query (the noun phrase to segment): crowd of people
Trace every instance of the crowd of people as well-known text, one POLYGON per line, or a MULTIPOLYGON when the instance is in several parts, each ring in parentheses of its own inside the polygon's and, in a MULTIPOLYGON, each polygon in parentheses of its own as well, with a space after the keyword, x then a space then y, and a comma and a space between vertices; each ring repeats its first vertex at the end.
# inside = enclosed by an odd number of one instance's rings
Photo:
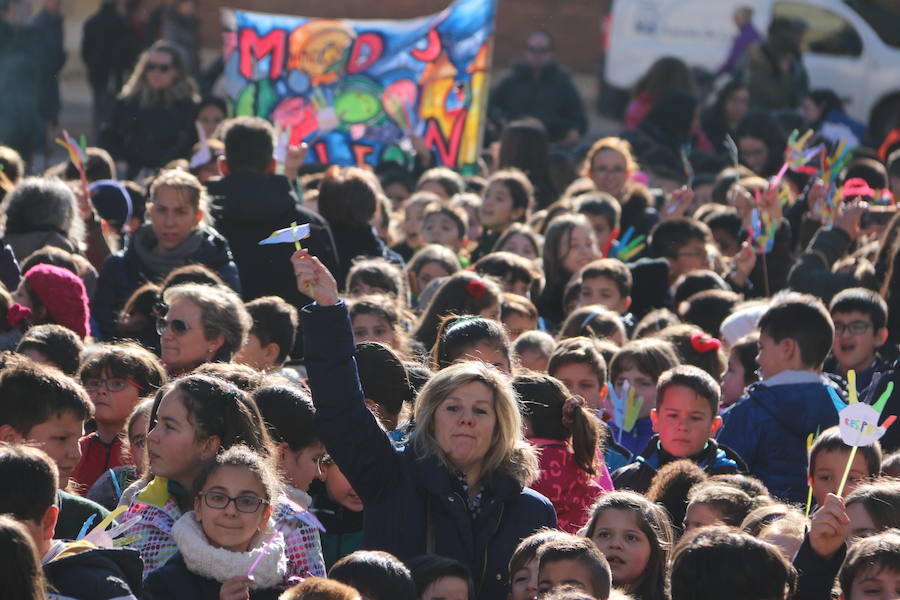
MULTIPOLYGON (((300 145, 275 158, 275 128, 260 117, 230 117, 222 99, 200 97, 196 62, 171 41, 156 41, 138 56, 114 98, 95 85, 100 144, 85 148, 83 168, 69 160, 37 175, 20 140, 0 132, 0 283, 0 584, 9 598, 377 600, 714 600, 900 599, 900 427, 888 427, 878 442, 851 448, 838 425, 838 410, 855 401, 879 405, 883 419, 900 413, 900 226, 900 151, 862 129, 825 127, 842 110, 834 92, 791 93, 737 73, 774 48, 794 59, 795 29, 775 22, 764 40, 747 42, 746 21, 737 22, 745 63, 730 57, 722 71, 736 74, 703 111, 688 67, 673 57, 660 58, 636 87, 622 134, 586 143, 587 123, 575 88, 552 59, 552 39, 541 31, 528 38, 527 61, 496 87, 490 103, 496 141, 482 155, 479 174, 462 176, 423 152, 372 168, 314 164, 300 145), (274 232, 288 228, 287 244, 259 244, 274 232)), ((775 70, 799 68, 788 59, 768 64, 775 70)), ((103 7, 111 23, 126 5, 103 7)))

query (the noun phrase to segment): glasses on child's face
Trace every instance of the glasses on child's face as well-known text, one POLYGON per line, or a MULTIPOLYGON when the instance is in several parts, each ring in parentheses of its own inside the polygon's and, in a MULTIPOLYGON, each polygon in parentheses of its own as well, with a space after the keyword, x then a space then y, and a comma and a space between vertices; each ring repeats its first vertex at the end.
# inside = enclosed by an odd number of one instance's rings
POLYGON ((213 491, 207 491, 203 492, 199 492, 198 496, 202 497, 207 507, 221 510, 226 508, 233 501, 238 512, 250 514, 256 513, 263 504, 269 504, 264 500, 256 496, 247 495, 235 497, 231 497, 224 493, 213 491))
POLYGON ((112 393, 121 392, 128 384, 132 385, 139 390, 144 390, 142 386, 132 380, 124 378, 111 378, 107 379, 99 378, 89 378, 81 381, 85 389, 90 392, 94 392, 99 391, 101 387, 105 387, 108 392, 112 393))
POLYGON ((835 334, 838 336, 848 333, 852 335, 857 335, 865 333, 870 327, 873 327, 873 323, 865 321, 858 320, 847 323, 835 322, 834 325, 835 334))
POLYGON ((156 330, 159 335, 163 335, 166 329, 170 328, 175 335, 180 337, 186 333, 191 329, 184 320, 178 319, 169 319, 166 317, 158 317, 156 323, 156 330))

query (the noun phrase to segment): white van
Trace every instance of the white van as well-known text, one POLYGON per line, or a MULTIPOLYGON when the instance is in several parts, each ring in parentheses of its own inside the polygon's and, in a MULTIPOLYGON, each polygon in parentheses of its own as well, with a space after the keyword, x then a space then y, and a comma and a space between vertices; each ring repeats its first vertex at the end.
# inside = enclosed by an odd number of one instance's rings
POLYGON ((802 50, 812 89, 831 88, 841 97, 850 116, 869 125, 872 133, 879 138, 887 122, 893 124, 900 109, 900 14, 888 7, 898 3, 887 0, 615 0, 612 7, 605 67, 606 85, 628 90, 660 56, 676 56, 691 66, 714 72, 725 60, 737 31, 731 15, 738 6, 754 8, 753 23, 763 38, 772 17, 785 17, 805 23, 807 27, 802 50))

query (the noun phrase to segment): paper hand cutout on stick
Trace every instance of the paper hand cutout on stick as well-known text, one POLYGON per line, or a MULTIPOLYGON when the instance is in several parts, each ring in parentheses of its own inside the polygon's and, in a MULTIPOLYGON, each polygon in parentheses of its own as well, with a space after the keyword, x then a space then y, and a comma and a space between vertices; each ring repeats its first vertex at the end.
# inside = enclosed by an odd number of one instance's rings
POLYGON ((850 391, 850 404, 844 405, 836 399, 836 393, 829 388, 834 404, 839 410, 839 428, 842 439, 847 446, 869 446, 881 438, 892 423, 896 420, 896 416, 889 416, 880 427, 878 421, 885 406, 893 391, 893 382, 889 383, 880 398, 872 406, 858 401, 855 386, 855 372, 851 370, 848 374, 848 387, 850 391))
POLYGON ((621 431, 631 432, 633 430, 644 401, 642 396, 636 396, 633 389, 628 381, 623 384, 622 395, 617 395, 611 383, 607 383, 609 395, 613 406, 614 421, 621 431))
POLYGON ((267 238, 257 243, 260 245, 290 243, 292 244, 310 236, 310 224, 302 224, 304 225, 294 226, 278 230, 274 232, 267 238))
POLYGON ((198 139, 201 145, 197 152, 191 157, 189 165, 191 169, 194 169, 210 162, 213 157, 204 128, 199 121, 195 121, 195 125, 198 135, 198 139))

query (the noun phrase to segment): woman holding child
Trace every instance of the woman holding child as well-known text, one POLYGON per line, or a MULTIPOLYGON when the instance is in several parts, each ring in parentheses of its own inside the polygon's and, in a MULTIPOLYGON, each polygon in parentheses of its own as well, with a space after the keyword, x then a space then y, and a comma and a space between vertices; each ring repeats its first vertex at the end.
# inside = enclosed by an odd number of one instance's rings
POLYGON ((389 551, 402 560, 429 552, 460 560, 472 570, 478 597, 497 598, 506 595, 507 562, 519 540, 540 528, 556 526, 555 512, 547 499, 526 487, 538 477, 537 455, 522 436, 521 419, 510 384, 499 372, 478 363, 469 362, 449 367, 436 374, 419 393, 415 410, 416 429, 406 449, 396 450, 365 405, 353 356, 355 349, 346 306, 339 298, 335 280, 319 261, 301 249, 292 259, 299 289, 312 290, 316 303, 305 308, 302 314, 309 381, 317 411, 316 421, 322 441, 366 506, 364 547, 389 551))

